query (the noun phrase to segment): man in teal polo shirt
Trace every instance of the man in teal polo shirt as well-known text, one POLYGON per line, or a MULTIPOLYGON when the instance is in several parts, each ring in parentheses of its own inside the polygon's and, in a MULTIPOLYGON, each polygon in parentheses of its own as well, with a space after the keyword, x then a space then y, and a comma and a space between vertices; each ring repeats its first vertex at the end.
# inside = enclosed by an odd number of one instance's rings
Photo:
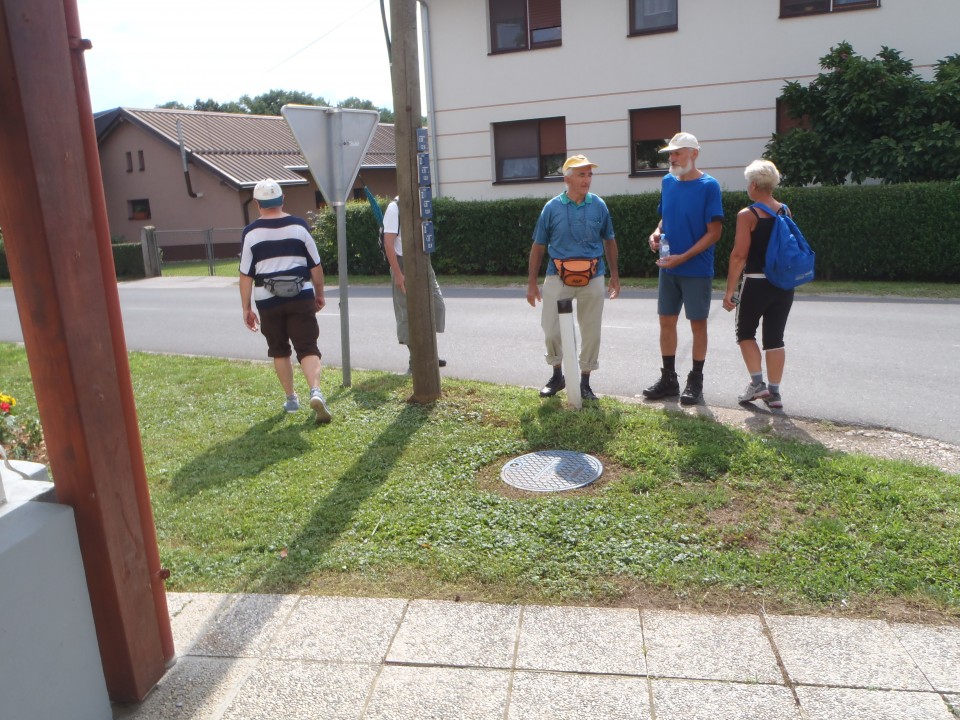
POLYGON ((581 338, 579 361, 581 397, 585 400, 597 400, 589 384, 590 373, 599 367, 598 361, 604 300, 605 255, 610 267, 609 298, 614 299, 619 295, 618 249, 609 212, 601 197, 589 192, 595 166, 584 155, 574 155, 562 164, 566 190, 546 203, 535 228, 529 259, 527 301, 534 308, 539 299, 542 303, 541 323, 544 332, 546 348, 545 359, 553 368, 552 376, 540 391, 540 397, 550 397, 566 387, 561 365, 563 354, 557 300, 576 298, 577 317, 581 338), (583 285, 563 283, 557 262, 574 259, 593 261, 587 275, 581 275, 583 285), (538 284, 538 275, 545 253, 548 257, 546 276, 541 290, 538 284))

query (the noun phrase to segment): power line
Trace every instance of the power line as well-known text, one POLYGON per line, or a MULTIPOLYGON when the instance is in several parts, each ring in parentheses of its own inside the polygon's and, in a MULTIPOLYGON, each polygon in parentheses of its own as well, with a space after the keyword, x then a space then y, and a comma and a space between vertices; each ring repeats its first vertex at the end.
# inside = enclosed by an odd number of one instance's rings
POLYGON ((314 40, 274 66, 270 68, 267 72, 274 70, 289 61, 309 48, 348 22, 364 12, 367 8, 374 4, 377 0, 372 0, 368 4, 362 7, 358 12, 342 21, 314 40))

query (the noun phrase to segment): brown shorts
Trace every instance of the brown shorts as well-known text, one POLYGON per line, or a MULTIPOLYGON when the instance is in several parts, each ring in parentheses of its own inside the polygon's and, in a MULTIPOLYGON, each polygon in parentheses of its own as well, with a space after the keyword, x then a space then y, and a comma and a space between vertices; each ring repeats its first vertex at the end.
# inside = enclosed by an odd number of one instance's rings
POLYGON ((305 300, 293 300, 259 310, 261 327, 261 331, 268 343, 268 356, 275 358, 291 357, 291 343, 296 353, 297 360, 301 362, 303 357, 312 355, 322 357, 318 347, 319 329, 316 317, 315 299, 305 300))

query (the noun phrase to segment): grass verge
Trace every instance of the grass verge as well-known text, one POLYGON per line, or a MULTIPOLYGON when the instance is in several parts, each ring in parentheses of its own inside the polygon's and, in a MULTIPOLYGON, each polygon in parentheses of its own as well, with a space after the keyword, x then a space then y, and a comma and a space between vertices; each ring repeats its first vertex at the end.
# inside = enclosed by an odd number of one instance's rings
MULTIPOLYGON (((625 404, 606 398, 582 412, 567 411, 558 398, 542 401, 528 390, 444 379, 444 397, 428 407, 408 404, 409 378, 380 372, 354 372, 352 388, 342 388, 338 371, 326 370, 323 383, 335 420, 328 426, 315 426, 308 411, 287 416, 271 365, 132 353, 131 364, 162 562, 173 573, 167 587, 180 591, 340 593, 556 603, 645 604, 733 609, 764 607, 781 611, 843 611, 870 616, 960 618, 960 478, 926 467, 834 452, 819 446, 748 434, 699 417, 625 404), (521 454, 550 448, 588 452, 604 462, 604 476, 586 490, 541 495, 508 489, 498 478, 503 463, 521 454)), ((0 344, 4 391, 21 398, 21 411, 31 412, 32 392, 23 349, 0 344)))

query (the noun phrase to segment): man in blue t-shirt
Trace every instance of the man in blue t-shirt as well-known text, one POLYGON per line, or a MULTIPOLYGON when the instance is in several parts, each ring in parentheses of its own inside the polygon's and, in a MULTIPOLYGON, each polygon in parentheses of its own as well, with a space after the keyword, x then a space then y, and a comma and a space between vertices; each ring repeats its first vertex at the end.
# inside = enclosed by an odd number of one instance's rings
POLYGON ((589 383, 590 373, 600 367, 598 362, 604 297, 605 255, 610 271, 609 298, 619 296, 618 249, 609 212, 603 200, 589 191, 595 166, 584 155, 575 155, 565 161, 562 168, 566 190, 546 203, 535 227, 528 265, 527 301, 534 308, 538 300, 542 301, 541 323, 544 333, 546 349, 545 359, 553 368, 552 376, 540 391, 540 397, 550 397, 566 387, 562 369, 563 352, 557 300, 577 300, 577 317, 582 344, 578 361, 580 373, 580 395, 583 400, 598 400, 589 383), (562 281, 557 262, 580 258, 587 267, 578 283, 562 281), (538 276, 545 254, 548 260, 542 291, 538 285, 538 276))
POLYGON ((662 358, 661 377, 642 394, 651 400, 680 395, 680 403, 691 406, 702 400, 703 370, 708 344, 707 326, 714 273, 714 247, 721 235, 723 212, 720 186, 716 179, 696 168, 700 146, 695 136, 681 131, 660 152, 669 154, 669 174, 663 178, 661 201, 657 210, 662 218, 649 238, 651 252, 659 253, 661 240, 666 239, 670 254, 656 262, 660 267, 658 290, 659 339, 662 358), (677 327, 681 307, 685 308, 693 336, 692 358, 693 366, 681 395, 676 371, 677 327))

